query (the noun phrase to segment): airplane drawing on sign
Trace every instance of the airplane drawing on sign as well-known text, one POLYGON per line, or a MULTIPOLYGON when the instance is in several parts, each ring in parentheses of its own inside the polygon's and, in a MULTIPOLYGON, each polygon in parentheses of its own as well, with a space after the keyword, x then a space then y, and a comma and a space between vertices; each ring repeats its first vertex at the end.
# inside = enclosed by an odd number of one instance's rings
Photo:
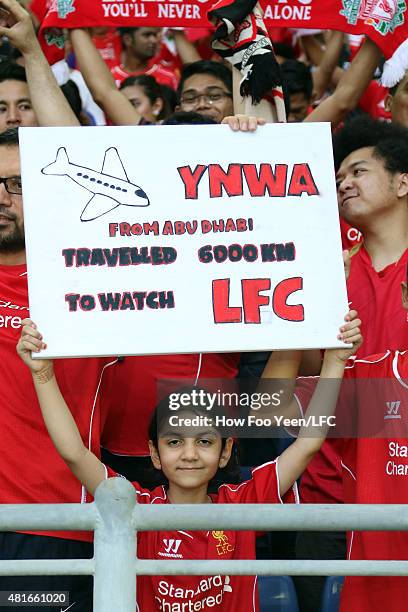
POLYGON ((41 172, 46 175, 66 176, 85 189, 93 194, 82 211, 80 218, 82 222, 92 221, 106 214, 121 205, 125 206, 140 207, 150 206, 149 198, 143 189, 129 180, 116 147, 112 147, 106 150, 101 171, 99 172, 86 167, 77 165, 70 162, 65 147, 59 147, 55 161, 43 168, 41 172))

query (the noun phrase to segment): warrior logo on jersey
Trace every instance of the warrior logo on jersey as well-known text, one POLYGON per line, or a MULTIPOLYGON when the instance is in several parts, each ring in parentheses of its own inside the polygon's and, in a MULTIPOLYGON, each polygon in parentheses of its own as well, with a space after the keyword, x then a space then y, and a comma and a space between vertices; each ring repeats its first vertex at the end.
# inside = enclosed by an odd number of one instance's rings
POLYGON ((163 541, 165 548, 166 552, 168 553, 172 552, 173 553, 177 553, 181 543, 181 540, 168 539, 164 539, 163 541))
POLYGON ((404 23, 404 13, 407 8, 406 0, 342 0, 344 9, 339 12, 347 19, 348 23, 355 25, 359 19, 364 21, 367 25, 372 25, 378 32, 384 36, 393 31, 399 26, 404 23))
POLYGON ((234 546, 230 544, 228 537, 223 531, 212 531, 211 533, 214 539, 218 541, 216 547, 218 555, 223 555, 234 550, 234 546))
POLYGON ((181 544, 181 540, 169 539, 163 539, 163 544, 165 552, 159 552, 158 555, 160 556, 174 558, 183 558, 183 555, 178 552, 181 544))
POLYGON ((384 420, 395 419, 400 419, 402 418, 400 413, 399 412, 401 402, 399 401, 389 401, 391 402, 386 402, 386 412, 384 416, 384 420))

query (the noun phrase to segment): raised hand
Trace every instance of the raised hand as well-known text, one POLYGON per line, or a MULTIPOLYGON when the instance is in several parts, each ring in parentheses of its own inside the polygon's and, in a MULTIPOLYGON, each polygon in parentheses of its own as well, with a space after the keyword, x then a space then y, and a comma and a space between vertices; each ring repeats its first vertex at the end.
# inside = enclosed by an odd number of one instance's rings
POLYGON ((10 40, 11 44, 20 50, 23 54, 29 52, 32 48, 37 46, 38 43, 30 15, 21 5, 17 0, 0 0, 0 36, 6 36, 10 40))
POLYGON ((350 310, 345 317, 345 324, 340 327, 339 332, 338 339, 344 341, 345 343, 352 344, 352 348, 341 348, 331 349, 327 351, 330 355, 345 363, 349 358, 355 354, 361 345, 363 340, 360 329, 361 321, 358 317, 358 313, 354 310, 350 310))
POLYGON ((23 361, 30 369, 32 373, 37 375, 42 372, 50 371, 52 368, 52 361, 44 359, 32 359, 32 353, 37 353, 46 348, 46 344, 43 342, 43 338, 42 336, 31 319, 24 319, 22 323, 22 330, 20 338, 16 348, 17 352, 23 361))

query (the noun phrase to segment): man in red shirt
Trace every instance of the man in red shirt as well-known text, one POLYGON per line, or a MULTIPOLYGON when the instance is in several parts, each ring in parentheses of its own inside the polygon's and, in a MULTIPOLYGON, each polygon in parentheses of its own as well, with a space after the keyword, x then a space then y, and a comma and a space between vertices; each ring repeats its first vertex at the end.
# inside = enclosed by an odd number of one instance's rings
POLYGON ((398 126, 368 119, 358 119, 347 124, 334 139, 334 146, 340 214, 350 224, 361 232, 364 238, 363 244, 352 257, 348 287, 348 292, 352 307, 358 310, 363 320, 363 344, 358 355, 371 354, 387 348, 395 349, 408 345, 408 325, 406 313, 397 297, 401 282, 405 280, 405 273, 408 257, 408 130, 398 126))
MULTIPOLYGON (((348 123, 334 137, 334 147, 338 186, 339 210, 342 218, 362 233, 364 240, 363 245, 353 248, 347 288, 351 307, 357 310, 362 321, 363 344, 358 353, 358 357, 382 352, 388 349, 397 350, 408 346, 408 327, 407 314, 400 301, 400 285, 405 280, 408 257, 408 130, 399 126, 366 118, 359 118, 348 123)), ((301 501, 305 503, 343 503, 341 459, 336 446, 328 439, 303 474, 300 490, 301 501)), ((345 549, 338 534, 317 534, 303 532, 298 534, 297 547, 297 558, 320 558, 323 553, 328 558, 344 558, 345 549)), ((315 611, 319 578, 305 578, 296 579, 302 611, 315 611)))
MULTIPOLYGON (((0 503, 79 503, 87 501, 87 495, 55 451, 43 426, 35 393, 15 351, 15 345, 20 334, 21 322, 29 313, 20 168, 17 131, 13 129, 0 134, 0 386, 2 393, 0 408, 2 431, 0 446, 3 464, 0 476, 0 503)), ((98 454, 100 441, 99 385, 108 360, 96 359, 59 360, 56 364, 60 383, 71 398, 84 442, 98 454)), ((13 533, 0 533, 0 559, 92 557, 92 534, 81 532, 53 533, 40 535, 13 533)), ((38 590, 45 591, 66 590, 71 592, 71 601, 76 601, 76 609, 88 612, 92 601, 92 580, 88 578, 58 577, 0 577, 0 590, 38 590)))
MULTIPOLYGON (((408 504, 408 492, 406 477, 408 473, 408 454, 406 416, 408 397, 408 350, 387 350, 374 355, 350 360, 346 367, 343 385, 336 411, 337 427, 336 438, 327 439, 323 452, 308 465, 301 479, 301 499, 309 503, 348 503, 369 504, 408 504), (333 467, 338 477, 333 480, 333 467)), ((408 577, 347 577, 341 598, 341 612, 382 612, 385 608, 390 612, 403 612, 408 594, 408 577)), ((408 536, 406 532, 356 532, 348 533, 345 555, 348 559, 387 560, 407 560, 408 536)), ((294 400, 283 413, 288 417, 299 417, 305 413, 316 385, 317 377, 297 378, 294 400)), ((305 556, 298 554, 298 558, 323 559, 341 558, 335 548, 336 539, 333 531, 332 538, 317 539, 315 533, 308 552, 307 540, 301 542, 305 556)), ((297 579, 300 610, 317 610, 321 607, 319 597, 312 598, 318 590, 314 576, 297 579)), ((301 360, 301 352, 293 351, 272 356, 269 367, 273 373, 272 363, 274 359, 280 362, 279 376, 283 379, 291 379, 301 360)), ((402 283, 402 308, 407 314, 408 308, 407 266, 402 283)), ((401 287, 393 296, 401 307, 401 287)), ((406 349, 407 337, 401 340, 401 348, 406 349)))
POLYGON ((130 76, 135 76, 141 74, 147 74, 153 76, 157 82, 175 89, 177 88, 178 79, 173 72, 156 63, 151 66, 151 61, 159 52, 162 28, 146 27, 139 27, 137 28, 120 28, 119 31, 121 36, 123 48, 122 63, 112 68, 111 71, 118 87, 124 80, 130 76))
MULTIPOLYGON (((2 464, 0 476, 0 503, 78 503, 87 501, 87 495, 55 451, 42 422, 38 403, 31 382, 16 355, 15 344, 20 334, 21 322, 29 313, 24 235, 23 207, 17 129, 12 129, 0 134, 0 385, 1 392, 0 415, 2 426, 0 441, 2 464)), ((10 28, 0 27, 0 33, 7 36, 12 44, 21 50, 24 57, 30 97, 39 125, 79 125, 59 88, 38 44, 29 15, 16 1, 8 0, 7 7, 17 22, 10 28)), ((98 452, 100 441, 99 387, 106 361, 98 359, 59 360, 57 365, 60 384, 71 397, 84 443, 98 452)), ((92 556, 92 535, 84 532, 59 532, 31 534, 0 532, 0 559, 22 559, 83 558, 92 556)), ((69 591, 75 610, 87 612, 92 608, 92 579, 87 577, 0 577, 0 591, 69 591)), ((42 610, 56 609, 42 606, 42 610)))
MULTIPOLYGON (((351 359, 345 371, 344 382, 336 412, 338 424, 342 422, 345 438, 332 438, 325 444, 341 457, 340 472, 342 483, 342 499, 344 503, 373 504, 408 504, 408 492, 406 478, 408 471, 408 453, 406 419, 406 412, 408 400, 408 351, 389 350, 382 353, 358 359, 351 359)), ((401 612, 405 610, 408 593, 408 577, 374 577, 346 577, 342 592, 340 610, 346 612, 357 610, 361 612, 401 612)), ((367 532, 355 531, 347 534, 347 560, 408 560, 408 532, 367 532)), ((296 398, 302 412, 306 409, 315 386, 315 379, 298 379, 296 398)), ((403 282, 403 306, 408 309, 407 282, 403 282)))
MULTIPOLYGON (((390 351, 356 360, 345 373, 345 379, 354 381, 354 402, 346 408, 355 415, 358 426, 356 435, 364 436, 346 440, 338 440, 338 450, 342 460, 344 503, 408 504, 407 478, 408 470, 408 455, 406 417, 408 398, 408 351, 390 351), (371 428, 373 438, 364 437, 371 428)), ((361 612, 401 612, 405 610, 408 593, 408 577, 347 577, 342 591, 340 611, 357 610, 361 612)), ((408 532, 355 532, 347 533, 347 558, 353 560, 359 559, 386 560, 408 560, 408 532)), ((404 306, 408 309, 406 283, 404 293, 404 306)), ((400 346, 406 348, 406 343, 400 346)))

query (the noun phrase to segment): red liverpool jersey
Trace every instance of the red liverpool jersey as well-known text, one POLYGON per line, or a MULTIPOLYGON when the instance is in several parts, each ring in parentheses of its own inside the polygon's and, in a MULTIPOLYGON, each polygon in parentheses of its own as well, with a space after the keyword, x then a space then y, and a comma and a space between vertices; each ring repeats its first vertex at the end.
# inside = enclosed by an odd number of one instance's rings
POLYGON ((158 355, 126 357, 107 372, 104 382, 104 389, 102 401, 102 446, 111 452, 120 455, 143 456, 149 455, 148 440, 148 430, 153 411, 158 402, 158 384, 163 380, 175 380, 184 379, 192 381, 214 378, 219 379, 226 378, 231 379, 236 377, 239 358, 239 354, 201 354, 158 355))
MULTIPOLYGON (((358 357, 375 354, 389 349, 394 350, 408 347, 408 314, 403 308, 401 298, 401 282, 405 280, 408 260, 408 248, 399 260, 379 272, 373 268, 369 254, 363 246, 351 257, 351 267, 347 287, 350 307, 356 310, 362 322, 361 328, 363 337, 363 343, 358 352, 358 357)), ((334 448, 329 448, 326 441, 319 452, 306 469, 302 479, 301 500, 307 503, 330 503, 336 500, 341 503, 341 470, 340 459, 334 448)))
MULTIPOLYGON (((138 611, 143 612, 152 612, 162 610, 170 612, 199 610, 203 612, 218 610, 225 612, 258 612, 257 576, 147 576, 138 578, 137 589, 138 611)), ((241 559, 255 559, 256 531, 237 532, 231 531, 163 531, 157 532, 143 532, 138 535, 138 557, 142 559, 195 559, 199 560, 214 559, 224 560, 241 559)), ((220 486, 216 495, 211 495, 212 503, 298 503, 296 484, 281 499, 278 483, 278 459, 254 469, 250 480, 238 485, 227 484, 220 486)), ((151 504, 169 504, 165 487, 159 487, 150 492, 139 487, 138 483, 134 483, 138 503, 151 504)), ((108 476, 118 476, 108 468, 108 476)))
MULTIPOLYGON (((16 352, 16 345, 20 336, 22 319, 29 317, 26 265, 0 266, 0 386, 1 390, 0 417, 2 425, 0 440, 0 450, 3 468, 0 473, 0 503, 78 503, 85 501, 85 494, 79 482, 72 474, 55 449, 43 422, 29 368, 22 362, 16 352)), ((100 416, 98 392, 106 360, 98 359, 55 360, 55 372, 63 395, 73 414, 85 444, 98 455, 100 438, 100 416)), ((49 534, 72 539, 90 539, 86 533, 57 533, 53 532, 49 534)))
POLYGON ((340 217, 340 225, 342 245, 343 249, 349 250, 351 249, 361 242, 362 238, 361 232, 355 228, 349 225, 344 219, 340 217))
MULTIPOLYGON (((340 448, 343 471, 344 503, 408 504, 408 439, 406 434, 408 414, 408 352, 389 351, 383 354, 356 360, 350 369, 346 370, 346 379, 355 379, 354 411, 358 419, 359 430, 364 437, 369 421, 375 437, 354 438, 342 442, 340 448), (374 379, 384 379, 384 384, 375 384, 375 395, 372 391, 374 379), (369 384, 372 390, 366 390, 369 384)), ((345 582, 341 598, 341 612, 356 610, 360 612, 401 612, 406 609, 408 594, 408 577, 348 577, 345 582)), ((356 532, 348 533, 348 558, 354 560, 359 559, 382 560, 408 560, 408 533, 395 531, 381 532, 356 532)))
POLYGON ((357 311, 362 322, 361 329, 363 337, 363 343, 356 356, 372 355, 389 349, 396 350, 408 347, 408 315, 402 306, 401 295, 401 282, 406 280, 408 257, 408 248, 398 261, 391 264, 379 272, 373 268, 370 257, 363 244, 356 254, 352 256, 350 274, 347 283, 348 296, 351 308, 357 311))
MULTIPOLYGON (((320 450, 312 459, 307 466, 301 478, 300 491, 300 497, 301 503, 343 503, 343 497, 342 472, 341 461, 336 446, 333 439, 328 439, 323 444, 320 450)), ((317 383, 318 377, 313 376, 309 377, 298 377, 296 384, 295 396, 299 405, 301 416, 306 412, 308 405, 317 383)))
MULTIPOLYGON (((350 360, 345 372, 345 386, 342 390, 336 413, 352 415, 356 437, 332 439, 326 440, 324 456, 331 452, 338 456, 338 464, 342 472, 343 503, 374 504, 408 504, 408 439, 407 434, 408 422, 408 352, 388 351, 367 358, 350 360)), ((357 611, 362 612, 403 612, 408 594, 408 577, 347 577, 343 588, 341 600, 341 612, 357 611)), ((389 560, 408 560, 408 534, 404 532, 348 532, 348 559, 389 560)), ((301 379, 295 395, 304 410, 307 406, 317 379, 301 379)), ((313 462, 306 468, 310 472, 313 468, 313 462)), ((324 481, 320 481, 320 486, 324 487, 324 481)), ((324 496, 323 488, 319 493, 324 496)))

